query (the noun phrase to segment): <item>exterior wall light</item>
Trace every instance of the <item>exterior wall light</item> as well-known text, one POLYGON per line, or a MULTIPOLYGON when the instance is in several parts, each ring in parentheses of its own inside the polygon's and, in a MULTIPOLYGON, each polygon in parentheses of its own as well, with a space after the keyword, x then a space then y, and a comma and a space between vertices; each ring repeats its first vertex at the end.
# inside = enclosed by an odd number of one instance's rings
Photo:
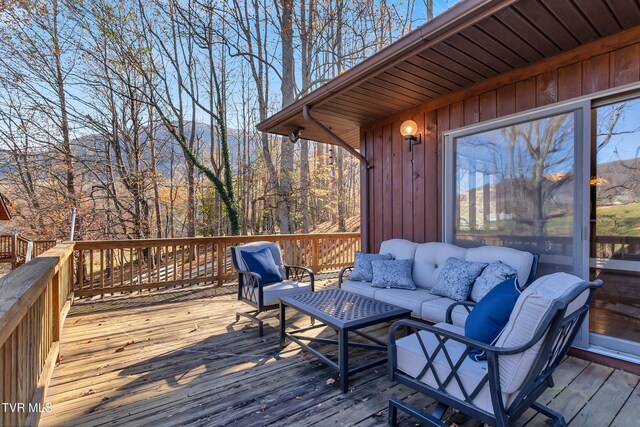
POLYGON ((408 151, 412 151, 413 145, 421 143, 421 136, 418 132, 418 128, 417 123, 411 120, 407 120, 402 123, 400 129, 401 133, 408 145, 408 151))

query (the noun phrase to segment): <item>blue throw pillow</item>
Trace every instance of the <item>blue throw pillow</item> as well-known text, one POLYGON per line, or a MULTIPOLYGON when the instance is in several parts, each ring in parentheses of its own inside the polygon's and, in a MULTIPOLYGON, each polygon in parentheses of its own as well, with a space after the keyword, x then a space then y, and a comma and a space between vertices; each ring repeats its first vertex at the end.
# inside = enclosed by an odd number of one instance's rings
MULTIPOLYGON (((517 278, 510 278, 497 285, 482 298, 467 317, 465 325, 465 336, 488 344, 492 344, 500 334, 508 322, 511 313, 520 294, 517 284, 517 278)), ((481 351, 477 349, 473 349, 469 355, 471 359, 477 361, 486 359, 486 355, 481 351)))
POLYGON ((272 254, 269 248, 264 248, 255 252, 251 252, 240 250, 241 255, 249 271, 259 274, 261 276, 261 280, 259 280, 259 284, 263 285, 268 283, 279 282, 283 280, 281 272, 279 268, 276 264, 272 254))

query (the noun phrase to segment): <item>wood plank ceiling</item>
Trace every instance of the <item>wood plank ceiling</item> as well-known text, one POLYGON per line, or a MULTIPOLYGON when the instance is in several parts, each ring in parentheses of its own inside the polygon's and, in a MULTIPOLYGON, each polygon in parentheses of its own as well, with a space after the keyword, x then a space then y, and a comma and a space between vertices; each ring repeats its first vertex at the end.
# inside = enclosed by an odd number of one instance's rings
POLYGON ((309 105, 314 116, 355 148, 359 148, 359 127, 422 104, 490 78, 533 63, 609 35, 640 25, 640 6, 636 0, 495 0, 485 1, 467 0, 414 31, 438 36, 419 40, 411 53, 407 54, 401 39, 330 82, 331 90, 316 90, 258 125, 259 130, 284 135, 295 128, 304 128, 303 136, 309 139, 333 143, 321 130, 314 127, 302 117, 302 106, 309 105), (437 35, 437 31, 451 24, 456 18, 456 29, 444 35, 437 35), (460 16, 459 9, 470 7, 474 9, 460 16), (365 77, 352 76, 356 71, 365 77), (378 63, 378 57, 386 59, 378 63))

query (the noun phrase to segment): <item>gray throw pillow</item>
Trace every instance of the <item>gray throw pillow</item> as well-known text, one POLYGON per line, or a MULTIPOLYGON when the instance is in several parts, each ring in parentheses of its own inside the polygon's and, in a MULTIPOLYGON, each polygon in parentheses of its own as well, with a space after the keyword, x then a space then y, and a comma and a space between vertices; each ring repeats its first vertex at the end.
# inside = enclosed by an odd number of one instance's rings
POLYGON ((472 285, 484 269, 488 264, 479 262, 468 262, 452 257, 450 257, 446 262, 437 280, 436 284, 431 291, 431 294, 442 296, 458 301, 462 301, 467 299, 470 293, 472 285))
POLYGON ((478 302, 490 291, 497 285, 508 279, 517 278, 517 271, 510 266, 499 261, 497 261, 488 265, 482 272, 473 285, 471 292, 471 299, 476 302, 478 302))
POLYGON ((378 288, 391 288, 411 290, 417 290, 413 281, 411 272, 413 260, 409 259, 402 259, 400 260, 374 260, 371 262, 373 269, 373 278, 371 286, 378 288))
POLYGON ((392 256, 389 254, 369 254, 360 252, 356 252, 355 259, 354 268, 349 276, 349 280, 371 282, 373 279, 373 271, 371 263, 374 260, 391 260, 392 256))

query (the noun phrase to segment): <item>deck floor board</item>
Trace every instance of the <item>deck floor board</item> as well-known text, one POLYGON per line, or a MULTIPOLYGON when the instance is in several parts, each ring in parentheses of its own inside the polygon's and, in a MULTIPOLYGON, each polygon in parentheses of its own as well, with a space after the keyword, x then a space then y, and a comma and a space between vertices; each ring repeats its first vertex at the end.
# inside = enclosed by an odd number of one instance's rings
MULTIPOLYGON (((52 412, 43 414, 40 424, 46 426, 95 426, 108 425, 201 426, 232 425, 309 426, 316 425, 369 427, 387 425, 388 397, 395 395, 423 408, 433 407, 433 400, 403 386, 389 382, 385 365, 351 376, 349 393, 340 393, 337 374, 292 343, 281 351, 278 341, 278 320, 273 318, 266 321, 264 338, 257 337, 257 329, 243 320, 235 323, 235 311, 247 309, 228 288, 196 287, 158 292, 149 292, 79 301, 72 308, 64 327, 61 346, 62 361, 55 369, 47 397, 53 408, 52 412)), ((563 412, 575 426, 586 418, 619 425, 638 418, 639 387, 638 377, 568 356, 555 374, 556 385, 541 396, 540 400, 563 412)), ((545 420, 531 411, 517 424, 530 426, 545 425, 545 420)), ((373 356, 364 349, 350 351, 351 360, 357 361, 373 356)), ((367 329, 372 334, 384 339, 389 325, 380 325, 367 329)), ((399 413, 400 426, 416 425, 415 420, 399 413)), ((308 317, 300 315, 290 321, 298 325, 308 324, 308 317)), ((323 336, 333 336, 333 331, 317 330, 323 336)), ((473 421, 465 421, 463 427, 478 425, 473 421)), ((317 289, 333 284, 323 281, 317 289)))

